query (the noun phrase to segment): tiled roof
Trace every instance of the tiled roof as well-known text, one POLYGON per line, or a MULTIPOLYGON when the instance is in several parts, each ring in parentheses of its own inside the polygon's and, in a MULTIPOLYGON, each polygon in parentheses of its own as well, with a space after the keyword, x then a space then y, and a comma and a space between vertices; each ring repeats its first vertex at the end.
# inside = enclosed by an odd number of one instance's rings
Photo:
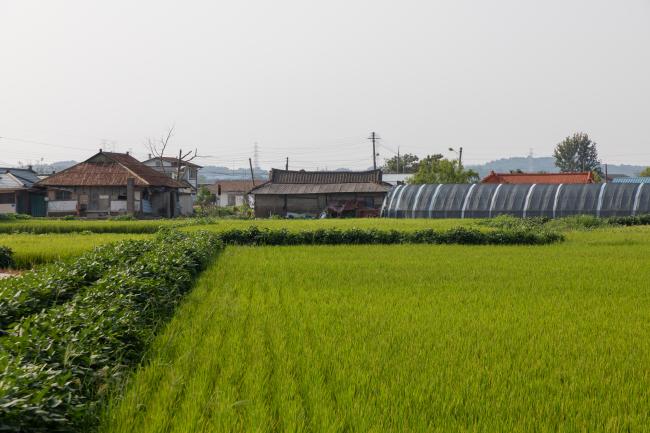
MULTIPOLYGON (((245 193, 252 189, 254 186, 251 180, 220 180, 211 185, 207 185, 208 190, 214 194, 218 194, 219 190, 219 185, 222 193, 235 192, 240 192, 245 193)), ((260 185, 266 182, 265 180, 256 180, 255 185, 260 185)))
POLYGON ((633 184, 650 183, 650 177, 619 177, 621 178, 616 178, 612 179, 611 183, 624 183, 633 184))
POLYGON ((480 183, 494 183, 517 184, 580 184, 595 183, 591 172, 565 173, 497 173, 492 171, 489 175, 482 179, 480 183))
POLYGON ((105 152, 100 152, 87 160, 50 176, 40 181, 37 185, 44 186, 126 186, 128 178, 135 178, 135 186, 161 186, 173 188, 178 188, 183 186, 169 177, 142 163, 128 154, 105 152))
POLYGON ((24 187, 28 188, 40 180, 37 174, 33 171, 29 169, 21 168, 6 168, 0 167, 0 174, 5 173, 11 173, 24 187))
POLYGON ((381 170, 374 170, 358 172, 346 171, 316 171, 310 172, 302 170, 298 171, 272 169, 269 178, 271 183, 294 184, 324 184, 347 183, 382 182, 382 174, 381 170))
POLYGON ((382 171, 376 170, 358 172, 336 171, 321 171, 317 172, 295 171, 272 169, 269 181, 252 189, 250 193, 257 194, 320 194, 343 193, 380 193, 388 191, 391 185, 382 181, 382 171))
MULTIPOLYGON (((178 160, 178 158, 172 157, 162 157, 163 160, 170 163, 174 166, 175 166, 178 160)), ((191 162, 183 160, 181 166, 185 166, 197 168, 202 168, 202 166, 200 166, 191 162)), ((154 157, 146 160, 147 161, 143 161, 143 163, 160 160, 160 158, 158 157, 154 157)))
POLYGON ((359 183, 336 183, 314 184, 277 184, 268 182, 251 190, 251 194, 257 194, 261 195, 268 194, 274 195, 295 194, 321 194, 344 193, 383 193, 388 191, 392 187, 388 184, 371 182, 359 183))

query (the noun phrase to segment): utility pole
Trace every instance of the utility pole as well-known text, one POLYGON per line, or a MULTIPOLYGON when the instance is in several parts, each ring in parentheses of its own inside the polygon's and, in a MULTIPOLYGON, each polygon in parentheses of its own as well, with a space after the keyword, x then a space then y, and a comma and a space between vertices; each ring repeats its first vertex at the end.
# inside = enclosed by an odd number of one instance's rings
POLYGON ((376 141, 380 140, 380 139, 379 135, 378 137, 375 132, 372 132, 370 137, 367 139, 372 140, 373 156, 373 167, 376 171, 377 168, 376 159, 376 141))
POLYGON ((286 157, 285 170, 288 170, 289 166, 289 157, 286 157))
POLYGON ((460 147, 459 150, 459 168, 462 169, 462 161, 463 147, 460 147))
POLYGON ((252 160, 253 159, 249 158, 249 164, 251 175, 252 183, 254 187, 255 185, 254 173, 253 171, 252 160))
POLYGON ((397 152, 397 174, 401 173, 400 172, 400 148, 398 145, 397 152))

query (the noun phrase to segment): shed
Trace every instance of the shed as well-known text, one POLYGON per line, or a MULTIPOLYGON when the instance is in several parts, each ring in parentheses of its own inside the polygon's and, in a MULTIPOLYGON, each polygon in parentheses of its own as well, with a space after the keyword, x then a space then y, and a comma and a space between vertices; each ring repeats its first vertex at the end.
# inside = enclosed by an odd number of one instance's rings
POLYGON ((257 185, 263 184, 267 180, 257 179, 254 184, 251 180, 218 180, 213 184, 206 186, 210 192, 214 194, 216 198, 216 203, 218 207, 237 206, 241 206, 249 203, 249 191, 257 185))
POLYGON ((100 217, 130 213, 141 215, 171 217, 179 215, 178 190, 183 187, 179 182, 140 162, 129 154, 103 152, 101 151, 85 161, 50 176, 35 184, 47 190, 47 215, 65 215, 72 214, 91 217, 100 217))
POLYGON ((272 169, 269 176, 269 181, 253 188, 249 192, 254 196, 255 217, 266 217, 277 215, 288 217, 317 217, 324 212, 332 216, 377 216, 385 196, 391 185, 382 181, 382 170, 356 171, 299 171, 272 169))

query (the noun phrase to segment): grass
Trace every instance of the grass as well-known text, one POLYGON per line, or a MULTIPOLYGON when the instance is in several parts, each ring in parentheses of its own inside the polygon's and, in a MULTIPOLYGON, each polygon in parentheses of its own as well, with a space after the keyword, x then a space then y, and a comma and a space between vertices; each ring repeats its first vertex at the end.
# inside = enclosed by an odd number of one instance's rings
POLYGON ((27 269, 40 264, 52 262, 56 260, 74 257, 99 245, 124 239, 141 239, 151 236, 144 234, 95 234, 91 233, 87 234, 72 233, 62 234, 8 234, 0 236, 0 244, 10 247, 14 253, 15 267, 19 269, 27 269))
POLYGON ((566 243, 546 246, 437 246, 425 245, 306 247, 228 247, 216 264, 206 271, 166 329, 155 340, 147 360, 120 395, 113 398, 105 413, 102 433, 134 432, 409 431, 569 431, 643 431, 650 423, 650 300, 647 249, 650 244, 650 227, 571 232, 566 243))

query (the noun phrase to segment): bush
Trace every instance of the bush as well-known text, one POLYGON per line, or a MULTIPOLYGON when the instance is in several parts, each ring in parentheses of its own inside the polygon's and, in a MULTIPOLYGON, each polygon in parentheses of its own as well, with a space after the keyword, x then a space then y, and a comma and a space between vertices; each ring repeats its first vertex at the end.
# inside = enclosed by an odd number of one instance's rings
POLYGON ((168 319, 185 292, 190 289, 193 279, 221 247, 216 235, 208 233, 183 234, 164 231, 155 240, 155 247, 134 261, 115 268, 94 284, 79 292, 68 302, 23 319, 2 341, 0 348, 0 371, 4 372, 0 386, 0 417, 5 431, 86 431, 96 420, 99 403, 110 387, 121 380, 126 372, 139 363, 146 347, 158 326, 168 319))
POLYGON ((360 229, 356 228, 344 230, 334 228, 309 231, 292 232, 285 229, 276 230, 260 229, 254 226, 243 229, 233 229, 221 233, 220 237, 225 244, 244 245, 328 245, 351 244, 389 244, 412 243, 447 244, 471 244, 476 245, 491 244, 495 245, 514 244, 545 244, 561 241, 564 237, 558 233, 537 229, 521 228, 486 231, 461 227, 443 231, 438 231, 431 229, 419 230, 412 232, 404 232, 393 230, 385 231, 374 229, 360 229))
POLYGON ((82 288, 96 281, 110 271, 112 267, 128 265, 153 248, 153 243, 149 241, 143 241, 126 240, 120 242, 101 246, 72 260, 64 261, 48 265, 15 278, 0 280, 0 329, 5 329, 12 323, 27 315, 35 313, 44 308, 65 302, 78 292, 82 288))
POLYGON ((0 245, 0 269, 12 267, 14 265, 13 256, 13 252, 9 247, 3 246, 0 245))

